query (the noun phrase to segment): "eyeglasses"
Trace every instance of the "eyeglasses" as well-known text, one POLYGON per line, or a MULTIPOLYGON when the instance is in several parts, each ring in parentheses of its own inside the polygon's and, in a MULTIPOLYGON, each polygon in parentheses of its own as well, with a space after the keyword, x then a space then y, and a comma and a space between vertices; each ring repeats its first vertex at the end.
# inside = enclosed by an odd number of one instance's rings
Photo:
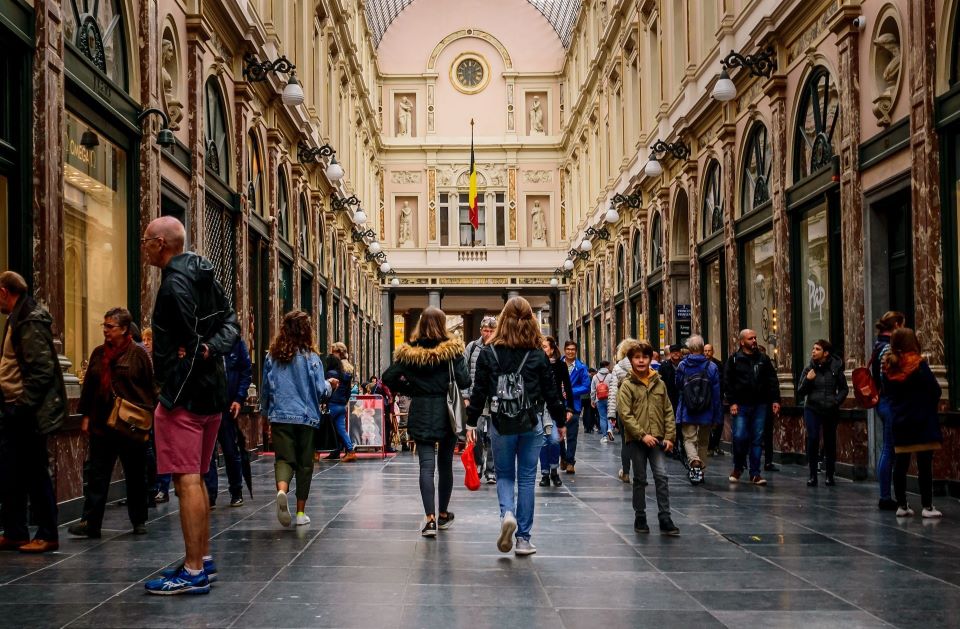
POLYGON ((121 326, 113 324, 105 323, 100 326, 105 330, 110 330, 121 327, 121 326))
POLYGON ((163 237, 145 237, 140 239, 141 245, 145 244, 150 241, 163 239, 163 237))

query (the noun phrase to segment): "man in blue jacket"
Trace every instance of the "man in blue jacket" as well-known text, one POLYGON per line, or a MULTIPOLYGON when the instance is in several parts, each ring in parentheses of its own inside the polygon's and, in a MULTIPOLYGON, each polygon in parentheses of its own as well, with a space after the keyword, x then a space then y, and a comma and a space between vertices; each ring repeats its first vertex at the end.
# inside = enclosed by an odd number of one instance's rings
MULTIPOLYGON (((239 507, 243 505, 242 484, 242 459, 238 441, 238 420, 239 414, 247 398, 247 392, 252 380, 252 365, 247 347, 242 338, 238 336, 237 340, 229 354, 224 357, 228 396, 230 401, 230 407, 223 413, 218 433, 218 441, 223 452, 231 497, 230 507, 239 507)), ((213 460, 204 480, 207 488, 211 507, 215 506, 218 492, 218 470, 216 464, 216 452, 214 451, 213 460)))
POLYGON ((705 345, 703 337, 698 334, 687 338, 686 345, 691 354, 682 360, 676 369, 675 384, 678 400, 678 406, 676 410, 676 421, 683 436, 683 446, 690 464, 689 479, 692 485, 703 484, 708 444, 713 426, 723 424, 720 369, 704 354, 705 345))
POLYGON ((569 474, 575 474, 575 456, 580 417, 582 410, 582 397, 590 395, 590 377, 586 366, 577 358, 578 346, 576 342, 569 340, 564 345, 564 358, 570 377, 572 387, 573 399, 572 403, 573 413, 572 417, 566 421, 566 426, 561 428, 559 434, 562 441, 561 446, 561 468, 569 474))

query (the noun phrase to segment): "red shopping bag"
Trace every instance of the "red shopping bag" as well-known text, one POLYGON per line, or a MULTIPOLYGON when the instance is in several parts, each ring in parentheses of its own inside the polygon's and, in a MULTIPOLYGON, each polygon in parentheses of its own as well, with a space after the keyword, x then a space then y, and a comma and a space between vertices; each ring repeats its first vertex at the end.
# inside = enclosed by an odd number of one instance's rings
POLYGON ((481 484, 474 455, 474 443, 468 442, 461 455, 461 460, 465 469, 465 485, 470 491, 474 491, 478 490, 481 484))

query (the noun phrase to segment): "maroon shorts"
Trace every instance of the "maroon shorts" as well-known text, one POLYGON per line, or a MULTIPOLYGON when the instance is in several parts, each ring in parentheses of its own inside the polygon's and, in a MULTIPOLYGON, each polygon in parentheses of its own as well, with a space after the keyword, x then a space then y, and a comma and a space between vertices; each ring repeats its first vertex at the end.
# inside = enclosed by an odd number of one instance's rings
POLYGON ((157 470, 159 474, 205 474, 209 469, 217 438, 221 417, 220 413, 209 415, 200 415, 187 411, 180 407, 168 410, 158 403, 155 413, 154 429, 157 461, 157 470))

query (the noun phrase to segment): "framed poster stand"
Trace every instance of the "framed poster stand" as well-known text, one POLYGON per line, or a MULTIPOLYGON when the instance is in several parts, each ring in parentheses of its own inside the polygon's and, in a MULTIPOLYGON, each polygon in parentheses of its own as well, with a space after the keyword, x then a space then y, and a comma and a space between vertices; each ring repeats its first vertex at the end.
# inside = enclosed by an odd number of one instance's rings
POLYGON ((347 427, 350 437, 358 452, 379 452, 382 458, 386 458, 385 427, 386 412, 384 398, 380 395, 357 395, 350 398, 347 408, 347 427))

